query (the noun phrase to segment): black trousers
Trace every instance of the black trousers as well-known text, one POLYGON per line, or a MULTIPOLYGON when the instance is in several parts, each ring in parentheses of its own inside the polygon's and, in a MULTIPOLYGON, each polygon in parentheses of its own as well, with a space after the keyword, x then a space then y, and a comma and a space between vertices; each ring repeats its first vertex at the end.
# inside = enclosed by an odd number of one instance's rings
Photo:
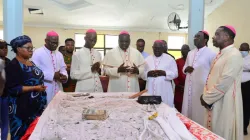
POLYGON ((250 118, 250 81, 246 82, 241 84, 242 95, 243 101, 243 106, 244 122, 244 130, 247 130, 249 124, 250 118))
POLYGON ((145 90, 146 86, 146 81, 145 81, 141 79, 139 79, 139 81, 140 91, 141 91, 145 90))

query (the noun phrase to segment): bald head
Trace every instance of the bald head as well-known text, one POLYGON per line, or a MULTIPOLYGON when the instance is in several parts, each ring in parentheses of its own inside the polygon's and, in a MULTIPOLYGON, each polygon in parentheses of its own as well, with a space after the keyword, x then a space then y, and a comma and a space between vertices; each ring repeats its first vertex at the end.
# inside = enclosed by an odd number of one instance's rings
POLYGON ((181 50, 190 49, 189 46, 190 45, 185 44, 183 45, 182 46, 181 50))
POLYGON ((247 43, 242 43, 240 46, 239 50, 242 51, 249 51, 249 44, 247 43))
POLYGON ((186 59, 187 56, 189 51, 190 51, 190 49, 188 45, 186 44, 184 44, 181 49, 181 52, 184 59, 186 59))

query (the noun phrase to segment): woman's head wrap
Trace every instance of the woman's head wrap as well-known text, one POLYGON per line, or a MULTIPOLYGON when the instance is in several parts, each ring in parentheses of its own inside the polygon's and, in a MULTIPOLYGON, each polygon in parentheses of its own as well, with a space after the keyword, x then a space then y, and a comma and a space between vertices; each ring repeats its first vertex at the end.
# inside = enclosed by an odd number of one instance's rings
POLYGON ((26 44, 29 43, 33 42, 32 41, 30 37, 25 35, 21 36, 19 36, 12 40, 11 39, 10 45, 15 53, 17 52, 17 48, 20 47, 21 47, 26 44))

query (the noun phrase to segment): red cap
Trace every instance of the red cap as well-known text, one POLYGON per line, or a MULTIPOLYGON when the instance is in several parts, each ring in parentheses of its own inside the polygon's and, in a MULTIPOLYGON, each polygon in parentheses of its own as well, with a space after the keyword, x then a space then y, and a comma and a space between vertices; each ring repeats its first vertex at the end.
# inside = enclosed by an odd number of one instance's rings
POLYGON ((157 40, 153 43, 165 43, 161 40, 157 40))
POLYGON ((230 25, 225 25, 225 27, 229 29, 236 35, 236 31, 234 27, 230 25))
POLYGON ((96 30, 92 29, 89 29, 85 32, 88 33, 96 33, 96 30))
POLYGON ((209 33, 206 31, 204 30, 200 31, 209 36, 209 33))
POLYGON ((47 33, 47 36, 51 36, 49 37, 55 36, 59 36, 58 33, 55 32, 55 31, 51 31, 47 33))
POLYGON ((128 35, 130 34, 126 31, 122 31, 122 33, 121 31, 119 35, 128 35))

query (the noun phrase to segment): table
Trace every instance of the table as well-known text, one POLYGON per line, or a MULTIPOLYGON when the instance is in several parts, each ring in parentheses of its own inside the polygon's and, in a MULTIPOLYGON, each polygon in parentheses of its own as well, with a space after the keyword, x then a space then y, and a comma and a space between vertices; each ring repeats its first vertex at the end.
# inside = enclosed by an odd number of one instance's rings
MULTIPOLYGON (((32 134, 30 140, 46 139, 81 140, 93 140, 91 139, 100 140, 106 139, 117 140, 136 140, 142 132, 144 128, 143 118, 147 117, 147 113, 145 113, 145 105, 141 105, 136 102, 136 99, 128 99, 128 96, 132 93, 90 93, 94 98, 89 99, 89 97, 72 97, 71 93, 67 94, 60 91, 54 98, 43 113, 32 134), (109 117, 104 121, 82 120, 82 110, 85 108, 106 109, 108 111, 109 117)), ((189 119, 182 115, 178 113, 178 116, 181 120, 187 127, 191 133, 199 140, 224 140, 218 136, 189 119)), ((164 133, 159 126, 152 123, 152 127, 164 137, 164 133)), ((169 108, 167 105, 163 104, 164 105, 169 108)))

